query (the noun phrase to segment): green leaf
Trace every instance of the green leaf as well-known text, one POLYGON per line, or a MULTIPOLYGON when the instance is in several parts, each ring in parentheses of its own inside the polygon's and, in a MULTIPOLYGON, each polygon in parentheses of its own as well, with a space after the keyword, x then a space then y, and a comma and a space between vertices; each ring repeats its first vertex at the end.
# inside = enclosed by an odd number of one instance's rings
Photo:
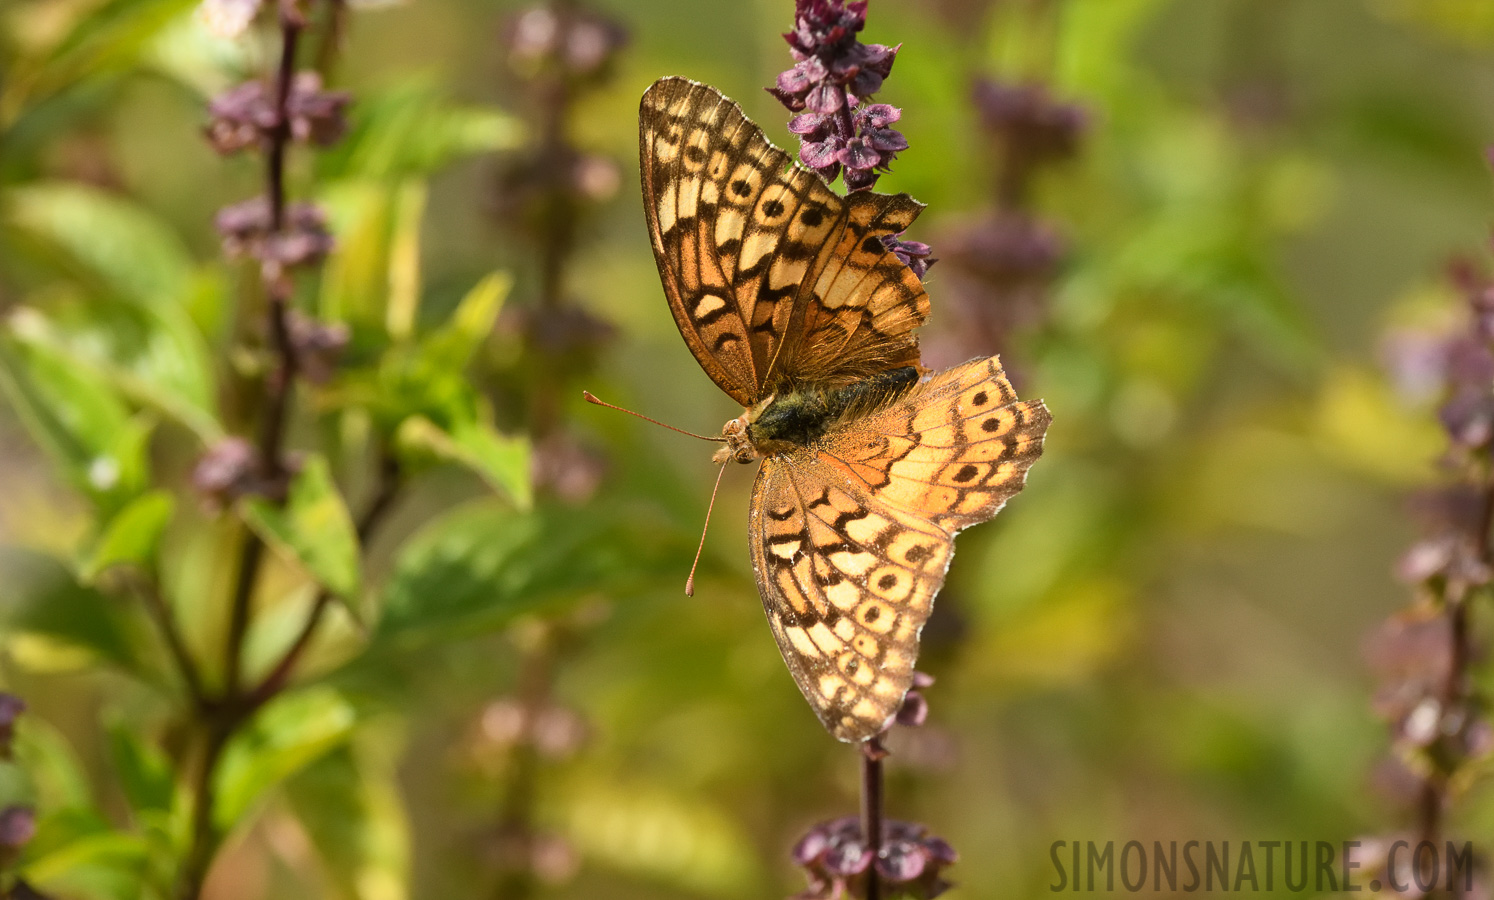
POLYGON ((310 688, 283 695, 262 709, 250 726, 235 736, 226 748, 216 781, 218 804, 214 814, 217 827, 228 830, 245 817, 266 792, 347 741, 352 733, 356 718, 354 708, 335 690, 325 686, 310 688))
POLYGON ((581 779, 570 787, 566 815, 567 832, 586 856, 625 871, 665 881, 693 893, 727 897, 762 897, 766 878, 748 840, 730 812, 693 797, 643 784, 624 785, 615 780, 581 779))
POLYGON ((354 525, 341 495, 331 477, 327 462, 322 456, 309 456, 292 481, 285 506, 280 506, 261 498, 251 498, 242 505, 246 521, 268 543, 297 562, 318 582, 344 600, 356 601, 360 586, 359 544, 354 525))
POLYGON ((139 492, 147 477, 146 439, 151 427, 143 420, 131 420, 129 411, 108 382, 79 367, 45 346, 8 335, 0 336, 0 389, 7 395, 29 432, 75 486, 93 498, 106 512, 113 512, 139 492))
POLYGON ((23 667, 41 671, 74 669, 102 662, 110 663, 153 681, 160 673, 151 665, 151 644, 145 623, 125 610, 133 610, 78 582, 60 561, 48 556, 15 548, 0 549, 0 574, 7 588, 6 625, 8 650, 23 667))
POLYGON ((527 439, 502 435, 488 424, 459 422, 449 433, 422 416, 412 416, 401 425, 395 440, 403 453, 422 452, 469 468, 497 491, 504 492, 519 508, 528 508, 532 502, 532 487, 530 479, 530 446, 527 439))
POLYGON ((138 62, 153 41, 183 12, 195 5, 200 0, 109 0, 101 5, 73 8, 74 24, 57 41, 39 48, 35 55, 17 61, 0 98, 0 112, 25 105, 38 103, 49 96, 85 82, 96 84, 102 80, 99 76, 118 72, 138 62))
POLYGON ((605 588, 613 598, 656 586, 661 573, 682 579, 693 547, 676 541, 668 530, 640 527, 641 516, 634 510, 596 504, 586 510, 540 509, 521 514, 502 502, 488 501, 453 510, 416 535, 404 546, 384 595, 383 615, 374 633, 374 642, 394 649, 427 646, 433 642, 476 635, 506 627, 517 616, 605 588))
POLYGON ((285 784, 287 799, 325 864, 327 874, 345 896, 366 900, 403 900, 408 896, 409 862, 409 826, 402 808, 393 767, 371 761, 368 754, 355 754, 351 746, 341 746, 312 764, 285 784))
POLYGON ((3 223, 51 252, 63 268, 110 294, 143 305, 152 306, 177 301, 185 294, 194 265, 182 242, 158 217, 128 200, 76 182, 57 182, 26 185, 9 190, 3 223))
POLYGON ((101 572, 114 565, 127 564, 144 566, 153 558, 161 536, 169 523, 175 508, 174 499, 165 491, 152 491, 134 500, 109 521, 80 568, 80 576, 85 583, 91 583, 101 572))
POLYGON ((468 365, 491 332, 512 286, 512 278, 506 272, 494 272, 485 277, 465 295, 444 325, 422 339, 423 350, 430 358, 440 360, 449 368, 460 369, 468 365))
POLYGON ((138 900, 144 871, 148 863, 149 847, 143 836, 119 831, 109 831, 80 837, 25 865, 21 874, 44 894, 100 900, 138 900))
POLYGON ((319 309, 321 316, 328 320, 350 323, 357 330, 375 331, 387 327, 386 296, 389 286, 388 261, 395 200, 386 186, 362 182, 346 182, 333 186, 324 192, 322 200, 328 216, 330 230, 337 235, 338 251, 328 258, 323 268, 319 309))
POLYGON ((422 285, 420 271, 421 228, 429 192, 425 181, 409 180, 398 189, 395 199, 389 253, 388 296, 385 316, 387 332, 396 340, 407 340, 413 333, 418 315, 422 285))
POLYGON ((109 724, 107 733, 109 753, 120 787, 135 814, 152 811, 166 812, 170 810, 174 792, 174 780, 171 762, 166 756, 136 733, 139 724, 119 718, 109 724))
POLYGON ((353 129, 340 146, 325 154, 322 161, 328 175, 335 177, 386 180, 429 175, 464 155, 490 153, 518 146, 524 135, 520 122, 506 112, 493 108, 452 105, 441 98, 438 88, 429 80, 408 80, 385 93, 360 99, 353 129))
MULTIPOLYGON (((20 720, 16 730, 15 751, 16 762, 31 779, 31 795, 24 798, 7 798, 8 802, 28 802, 45 811, 73 810, 92 811, 94 807, 88 777, 79 758, 62 734, 45 720, 29 711, 20 720)), ((76 832, 68 831, 63 838, 69 838, 76 832)))
MULTIPOLYGON (((195 432, 206 443, 216 440, 224 432, 214 413, 216 387, 207 345, 185 307, 176 303, 165 303, 150 307, 129 305, 112 300, 53 305, 47 316, 29 309, 17 323, 17 331, 29 342, 37 344, 111 382, 128 398, 163 412, 195 432)), ((209 286, 199 279, 199 287, 209 286)))

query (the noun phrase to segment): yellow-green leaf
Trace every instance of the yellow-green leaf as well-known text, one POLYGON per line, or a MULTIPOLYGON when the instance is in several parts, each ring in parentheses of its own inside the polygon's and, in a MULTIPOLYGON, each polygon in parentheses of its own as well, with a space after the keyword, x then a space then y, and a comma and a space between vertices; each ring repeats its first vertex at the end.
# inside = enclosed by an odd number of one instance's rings
POLYGON ((318 582, 344 600, 356 600, 360 585, 359 544, 354 526, 345 504, 332 479, 326 459, 310 455, 292 482, 286 502, 282 507, 262 498, 252 498, 243 504, 244 516, 251 527, 270 545, 296 561, 318 582))
POLYGON ((80 566, 80 576, 85 583, 90 582, 106 569, 114 565, 146 563, 154 554, 162 534, 169 523, 175 507, 173 498, 165 491, 153 491, 135 499, 110 519, 87 557, 80 566))

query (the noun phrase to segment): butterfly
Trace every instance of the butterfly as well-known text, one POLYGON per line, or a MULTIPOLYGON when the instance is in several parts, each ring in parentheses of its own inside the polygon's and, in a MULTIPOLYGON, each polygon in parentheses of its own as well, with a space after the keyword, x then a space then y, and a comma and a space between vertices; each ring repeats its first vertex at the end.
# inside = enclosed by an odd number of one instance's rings
POLYGON ((675 77, 660 79, 645 92, 640 105, 640 159, 645 213, 660 277, 678 330, 701 367, 745 411, 723 427, 718 463, 762 461, 752 493, 748 526, 752 564, 769 623, 788 669, 823 725, 842 742, 862 742, 886 730, 912 683, 920 635, 952 558, 955 533, 993 517, 1023 486, 1028 468, 1039 457, 1050 415, 1041 401, 1019 401, 995 356, 932 373, 922 367, 915 330, 929 317, 929 300, 919 279, 882 241, 905 230, 924 207, 907 196, 858 191, 842 197, 768 141, 737 104, 709 86, 675 77))

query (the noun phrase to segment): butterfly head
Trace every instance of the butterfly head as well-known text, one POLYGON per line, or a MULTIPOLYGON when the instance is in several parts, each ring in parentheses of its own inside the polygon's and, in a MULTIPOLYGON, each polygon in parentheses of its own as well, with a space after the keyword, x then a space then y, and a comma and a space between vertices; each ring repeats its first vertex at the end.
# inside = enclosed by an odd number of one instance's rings
POLYGON ((724 424, 722 434, 726 444, 714 454, 713 461, 719 464, 732 461, 747 464, 759 459, 762 455, 754 444, 749 434, 749 427, 759 407, 755 407, 724 424))

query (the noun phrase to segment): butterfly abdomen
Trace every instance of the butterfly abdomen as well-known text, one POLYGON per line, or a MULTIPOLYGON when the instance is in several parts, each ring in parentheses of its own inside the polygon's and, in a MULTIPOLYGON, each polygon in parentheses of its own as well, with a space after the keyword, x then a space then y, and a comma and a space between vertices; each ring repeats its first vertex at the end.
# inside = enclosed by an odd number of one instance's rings
POLYGON ((769 454, 792 448, 809 446, 820 439, 830 427, 842 421, 865 415, 894 401, 917 383, 919 376, 915 367, 904 367, 884 372, 848 385, 823 388, 803 388, 779 395, 761 411, 749 427, 748 436, 760 453, 769 454))

